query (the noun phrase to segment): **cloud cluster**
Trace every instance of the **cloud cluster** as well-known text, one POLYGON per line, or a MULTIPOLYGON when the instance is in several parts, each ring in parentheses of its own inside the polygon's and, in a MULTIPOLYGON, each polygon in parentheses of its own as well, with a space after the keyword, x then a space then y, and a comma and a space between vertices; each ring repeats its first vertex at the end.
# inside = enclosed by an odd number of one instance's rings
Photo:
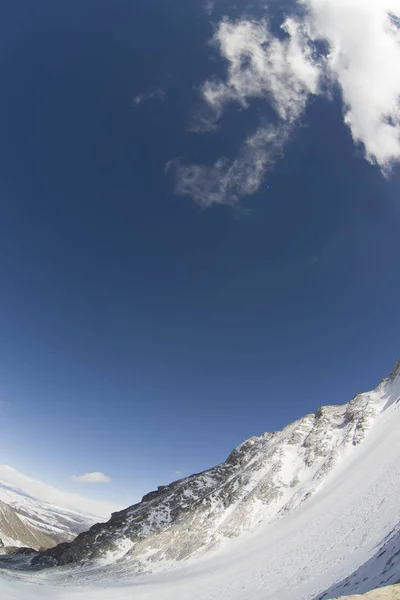
POLYGON ((225 105, 233 101, 237 102, 247 109, 249 99, 259 97, 267 97, 282 120, 290 122, 298 118, 305 106, 309 95, 317 93, 318 89, 320 72, 307 38, 306 31, 293 19, 288 18, 281 27, 287 35, 286 39, 279 39, 273 36, 269 30, 267 21, 247 21, 231 22, 227 20, 222 20, 212 42, 228 62, 228 69, 226 81, 207 81, 202 87, 202 94, 205 100, 214 110, 217 118, 221 116, 225 105))
POLYGON ((214 204, 236 204, 241 197, 256 192, 260 187, 267 171, 281 154, 296 124, 303 113, 311 96, 325 93, 331 86, 337 86, 342 93, 344 122, 349 128, 355 142, 363 147, 365 158, 387 172, 395 162, 400 161, 400 29, 400 5, 396 0, 298 0, 302 16, 286 18, 282 25, 282 37, 272 35, 266 19, 259 21, 244 19, 238 21, 222 20, 216 30, 212 42, 227 63, 225 80, 210 79, 201 86, 201 94, 210 113, 192 129, 212 129, 221 118, 227 105, 233 102, 246 109, 254 98, 265 99, 275 112, 277 120, 267 126, 263 125, 246 139, 234 160, 220 158, 212 166, 196 165, 183 165, 179 160, 174 163, 177 180, 176 189, 179 194, 192 196, 202 207, 214 204), (327 48, 327 52, 316 51, 322 47, 327 48))
POLYGON ((78 476, 72 476, 72 481, 79 483, 107 483, 111 481, 110 477, 101 472, 93 472, 78 476))

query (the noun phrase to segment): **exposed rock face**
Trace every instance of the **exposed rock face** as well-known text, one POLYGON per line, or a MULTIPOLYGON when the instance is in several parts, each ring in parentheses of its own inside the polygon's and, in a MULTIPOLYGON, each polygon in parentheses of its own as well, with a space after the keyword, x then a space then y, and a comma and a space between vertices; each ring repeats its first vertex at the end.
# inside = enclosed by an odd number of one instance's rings
POLYGON ((8 547, 16 545, 31 547, 36 550, 51 547, 55 545, 54 541, 35 528, 24 523, 14 511, 6 504, 0 501, 0 537, 2 548, 2 552, 6 552, 8 547))
POLYGON ((133 568, 138 572, 148 571, 155 562, 183 559, 218 545, 223 538, 236 536, 243 531, 255 528, 260 523, 279 518, 300 505, 310 497, 340 459, 362 441, 377 414, 384 408, 386 401, 385 390, 399 377, 400 365, 399 361, 390 377, 383 380, 375 391, 357 395, 347 404, 340 406, 323 406, 314 414, 309 414, 279 431, 251 438, 234 449, 225 462, 211 469, 161 487, 143 497, 142 502, 114 514, 107 523, 94 525, 88 532, 80 534, 72 543, 61 544, 34 559, 33 564, 66 564, 103 557, 110 553, 130 561, 133 568))
POLYGON ((383 379, 381 383, 384 383, 388 381, 391 382, 395 381, 399 376, 400 374, 400 359, 399 357, 396 361, 391 373, 390 374, 387 378, 383 379))
POLYGON ((341 600, 400 600, 400 585, 391 586, 377 589, 363 595, 353 595, 349 596, 341 597, 341 600))

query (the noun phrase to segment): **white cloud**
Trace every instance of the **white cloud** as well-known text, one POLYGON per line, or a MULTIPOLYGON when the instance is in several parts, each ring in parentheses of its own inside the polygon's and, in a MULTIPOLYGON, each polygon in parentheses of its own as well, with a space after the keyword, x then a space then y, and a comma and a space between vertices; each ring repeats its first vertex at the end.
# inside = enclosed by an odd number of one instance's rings
POLYGON ((201 93, 208 111, 200 114, 192 130, 212 130, 223 115, 227 105, 233 102, 246 109, 254 98, 265 99, 275 112, 276 118, 269 126, 263 125, 245 141, 237 156, 231 161, 221 157, 212 166, 196 165, 184 165, 179 161, 171 161, 176 170, 177 182, 176 189, 179 194, 191 196, 203 206, 219 203, 234 204, 243 196, 256 192, 262 184, 266 172, 283 152, 284 147, 312 95, 323 94, 335 83, 342 92, 344 121, 351 131, 354 141, 363 146, 367 160, 378 165, 386 172, 400 157, 400 38, 399 21, 393 17, 400 16, 400 3, 396 0, 297 0, 303 9, 302 16, 286 18, 281 27, 285 35, 278 38, 270 32, 267 20, 258 21, 246 19, 235 21, 224 19, 220 23, 211 42, 228 64, 225 80, 210 79, 201 86, 201 93), (327 55, 316 52, 318 41, 324 42, 328 50, 327 55))
POLYGON ((76 511, 101 517, 109 517, 112 512, 122 508, 108 502, 86 498, 74 493, 66 492, 60 490, 39 480, 26 476, 10 466, 6 465, 0 465, 0 479, 8 484, 21 489, 30 495, 40 500, 55 504, 61 507, 68 508, 76 511))
POLYGON ((390 14, 400 17, 400 3, 396 0, 302 0, 308 11, 307 21, 311 37, 325 40, 329 43, 330 51, 327 60, 328 75, 339 84, 342 92, 344 107, 344 119, 351 131, 354 140, 363 144, 367 160, 378 164, 384 170, 389 169, 393 163, 400 160, 400 31, 390 18, 390 14))
POLYGON ((72 476, 72 480, 77 483, 107 483, 111 481, 110 477, 101 472, 93 472, 78 476, 72 476))
POLYGON ((138 106, 144 102, 149 100, 158 98, 159 99, 163 99, 165 93, 162 89, 158 89, 153 92, 140 94, 134 97, 133 99, 133 103, 137 106, 138 106))

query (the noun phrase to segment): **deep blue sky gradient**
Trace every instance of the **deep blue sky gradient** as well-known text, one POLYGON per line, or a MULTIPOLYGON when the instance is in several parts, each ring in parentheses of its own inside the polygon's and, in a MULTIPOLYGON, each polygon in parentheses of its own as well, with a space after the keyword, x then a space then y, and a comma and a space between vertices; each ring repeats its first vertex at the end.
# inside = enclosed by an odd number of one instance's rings
MULTIPOLYGON (((20 0, 8 5, 0 26, 0 185, 1 211, 0 234, 0 439, 1 461, 63 488, 80 490, 68 477, 97 469, 113 477, 113 483, 90 493, 128 503, 155 486, 221 462, 245 438, 278 428, 324 404, 346 402, 357 392, 373 388, 390 369, 399 352, 399 276, 400 176, 398 170, 387 180, 361 156, 342 121, 340 98, 313 101, 282 159, 258 194, 244 201, 242 211, 220 206, 203 211, 189 199, 175 196, 173 177, 163 171, 171 157, 211 164, 220 155, 232 156, 268 106, 258 101, 244 114, 230 109, 217 132, 199 135, 186 131, 193 111, 201 104, 197 88, 205 78, 222 72, 224 66, 208 43, 213 27, 200 2, 79 1, 66 3, 20 0), (134 106, 133 97, 163 88, 166 96, 134 106)), ((220 3, 218 10, 225 15, 227 4, 220 3)))

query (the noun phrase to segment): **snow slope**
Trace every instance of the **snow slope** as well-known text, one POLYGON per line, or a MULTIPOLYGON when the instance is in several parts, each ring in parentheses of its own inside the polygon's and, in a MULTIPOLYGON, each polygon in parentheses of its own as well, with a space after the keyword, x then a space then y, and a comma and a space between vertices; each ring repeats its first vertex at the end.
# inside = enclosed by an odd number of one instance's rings
MULTIPOLYGON (((56 543, 68 541, 72 540, 81 532, 86 530, 96 522, 99 518, 92 515, 86 515, 67 509, 61 508, 53 504, 47 503, 37 499, 31 496, 22 490, 0 480, 0 502, 6 503, 21 520, 26 525, 44 534, 56 543)), ((15 545, 22 545, 17 543, 15 545)))
MULTIPOLYGON (((59 600, 126 600, 133 598, 137 600, 251 600, 313 600, 357 593, 400 580, 400 541, 398 536, 400 516, 400 372, 399 366, 369 397, 362 410, 371 413, 361 443, 340 444, 335 453, 335 461, 320 479, 312 479, 312 494, 274 519, 265 522, 235 538, 221 537, 220 544, 209 552, 179 562, 167 557, 164 562, 150 563, 155 572, 134 577, 135 561, 129 553, 110 554, 101 561, 24 573, 0 572, 0 588, 8 600, 48 598, 59 600)), ((294 454, 289 450, 284 459, 285 471, 291 474, 294 454)), ((355 408, 360 409, 360 401, 355 408)))

